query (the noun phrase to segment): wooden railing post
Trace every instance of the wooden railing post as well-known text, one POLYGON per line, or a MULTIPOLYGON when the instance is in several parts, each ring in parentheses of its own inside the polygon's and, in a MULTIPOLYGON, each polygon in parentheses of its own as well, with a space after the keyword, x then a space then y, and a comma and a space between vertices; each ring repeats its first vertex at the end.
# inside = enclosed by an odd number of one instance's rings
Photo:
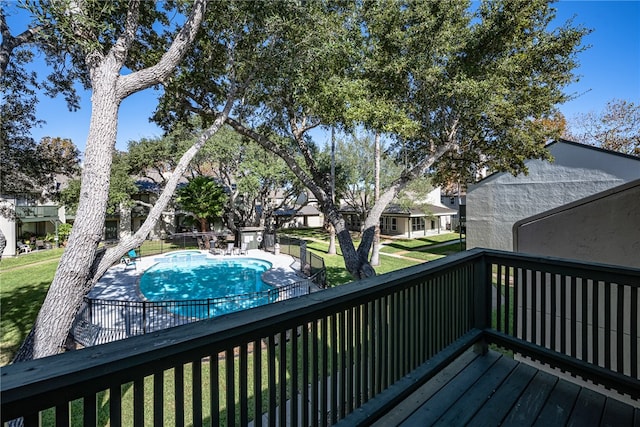
MULTIPOLYGON (((490 319, 491 311, 491 273, 490 266, 487 265, 487 258, 483 255, 474 261, 473 276, 473 310, 474 328, 481 330, 488 329, 491 325, 490 319)), ((474 347, 474 351, 480 354, 486 354, 488 350, 487 342, 481 339, 474 347)))

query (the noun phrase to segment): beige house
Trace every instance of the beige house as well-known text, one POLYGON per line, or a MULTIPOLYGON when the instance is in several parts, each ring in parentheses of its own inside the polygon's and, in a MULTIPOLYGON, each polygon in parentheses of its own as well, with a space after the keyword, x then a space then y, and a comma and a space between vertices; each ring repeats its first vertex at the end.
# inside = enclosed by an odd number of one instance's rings
MULTIPOLYGON (((408 208, 393 204, 387 206, 380 218, 380 230, 383 235, 399 238, 414 238, 437 234, 450 231, 457 211, 444 206, 441 202, 441 189, 438 187, 429 193, 424 203, 420 203, 420 208, 408 208)), ((362 224, 361 215, 352 208, 343 206, 341 210, 348 228, 355 231, 361 230, 362 224)))

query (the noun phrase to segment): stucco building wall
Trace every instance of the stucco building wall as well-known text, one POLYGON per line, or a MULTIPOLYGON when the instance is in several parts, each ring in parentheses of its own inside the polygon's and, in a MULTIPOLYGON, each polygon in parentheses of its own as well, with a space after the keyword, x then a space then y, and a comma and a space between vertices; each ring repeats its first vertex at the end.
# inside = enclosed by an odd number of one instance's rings
POLYGON ((587 261, 627 266, 640 268, 640 179, 561 207, 518 222, 514 226, 514 251, 543 255, 577 259, 587 261))
POLYGON ((467 192, 467 248, 481 247, 509 251, 513 250, 512 228, 517 221, 578 200, 636 179, 640 179, 640 159, 596 148, 570 142, 560 141, 549 145, 549 150, 554 158, 553 162, 531 160, 526 162, 529 173, 516 176, 506 173, 495 173, 474 185, 470 185, 467 192))

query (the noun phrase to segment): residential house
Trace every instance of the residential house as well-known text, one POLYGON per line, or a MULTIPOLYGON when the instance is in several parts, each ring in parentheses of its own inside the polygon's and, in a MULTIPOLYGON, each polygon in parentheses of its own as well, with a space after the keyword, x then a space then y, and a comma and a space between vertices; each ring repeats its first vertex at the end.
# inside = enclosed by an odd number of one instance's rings
POLYGON ((640 178, 640 158, 595 147, 564 140, 560 140, 547 145, 554 161, 530 160, 525 162, 528 169, 528 174, 494 173, 477 183, 469 185, 467 190, 466 235, 468 249, 478 247, 511 251, 514 246, 512 228, 516 222, 640 178))
POLYGON ((56 244, 57 229, 60 224, 73 221, 73 216, 68 213, 63 206, 59 206, 54 202, 47 200, 42 201, 34 195, 28 194, 0 196, 1 207, 9 212, 14 212, 15 216, 8 216, 0 215, 0 228, 6 239, 6 246, 2 254, 3 257, 17 255, 17 243, 21 241, 30 245, 37 249, 42 249, 56 244), (45 241, 46 236, 53 236, 53 241, 45 241))
MULTIPOLYGON (((418 207, 412 208, 403 207, 397 204, 391 204, 386 207, 380 219, 380 230, 383 235, 399 238, 414 238, 437 234, 451 230, 453 218, 457 215, 457 211, 444 206, 441 202, 441 190, 439 187, 432 190, 418 207)), ((349 230, 360 231, 362 226, 361 214, 351 207, 343 205, 341 210, 349 230)))
POLYGON ((295 198, 295 201, 291 202, 292 206, 288 206, 290 197, 286 192, 280 190, 273 193, 269 202, 274 206, 278 206, 282 205, 283 207, 274 211, 275 225, 276 228, 318 228, 324 226, 324 214, 319 210, 317 198, 308 190, 304 191, 295 198))

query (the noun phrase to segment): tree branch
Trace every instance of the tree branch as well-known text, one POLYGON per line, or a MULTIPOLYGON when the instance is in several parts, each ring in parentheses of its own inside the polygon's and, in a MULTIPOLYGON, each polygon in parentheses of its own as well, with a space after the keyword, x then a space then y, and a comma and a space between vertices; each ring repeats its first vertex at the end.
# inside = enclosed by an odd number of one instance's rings
POLYGON ((121 77, 119 81, 118 89, 118 95, 119 99, 123 99, 134 93, 159 83, 171 74, 187 52, 197 33, 204 16, 207 4, 207 0, 195 0, 191 13, 169 48, 158 62, 152 66, 121 77))
POLYGON ((0 79, 3 77, 10 60, 11 54, 16 47, 32 42, 38 33, 42 30, 43 26, 38 26, 31 28, 29 28, 15 37, 11 35, 10 30, 6 22, 4 11, 0 7, 0 33, 2 36, 2 42, 0 46, 0 79))
POLYGON ((136 0, 130 0, 125 23, 125 28, 123 33, 117 40, 112 49, 112 50, 119 64, 124 64, 125 61, 130 48, 135 38, 136 30, 138 26, 140 9, 140 1, 136 0))

